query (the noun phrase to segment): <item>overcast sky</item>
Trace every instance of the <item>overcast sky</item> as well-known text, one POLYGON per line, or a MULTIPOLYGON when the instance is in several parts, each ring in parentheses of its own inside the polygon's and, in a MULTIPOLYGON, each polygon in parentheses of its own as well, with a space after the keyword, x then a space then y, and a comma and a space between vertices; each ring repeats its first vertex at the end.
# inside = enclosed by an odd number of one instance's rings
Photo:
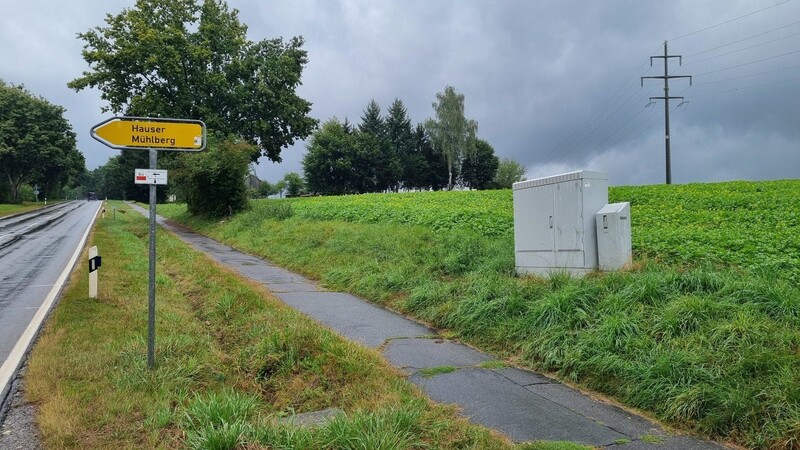
MULTIPOLYGON (((648 79, 641 88, 639 76, 664 75, 661 58, 649 63, 650 55, 663 55, 663 42, 669 40, 669 55, 683 55, 683 65, 670 58, 671 75, 694 75, 692 88, 686 79, 670 80, 670 96, 685 96, 686 104, 671 100, 672 173, 674 183, 800 178, 800 0, 546 1, 388 0, 384 1, 282 0, 228 0, 238 10, 252 40, 303 35, 309 56, 299 94, 313 103, 311 115, 323 121, 333 116, 358 122, 370 98, 386 109, 394 98, 403 100, 414 124, 432 116, 434 95, 450 84, 465 95, 466 116, 479 122, 478 136, 492 144, 498 157, 514 158, 528 168, 528 179, 581 169, 607 171, 611 185, 664 183, 664 105, 661 99, 648 106, 649 96, 664 96, 662 80, 648 79)), ((103 104, 97 91, 71 92, 65 84, 87 70, 76 34, 104 24, 104 16, 134 5, 134 0, 28 0, 0 0, 0 78, 64 106, 90 170, 99 166, 118 153, 91 139, 89 129, 111 115, 99 112, 103 104)), ((262 160, 256 169, 260 178, 275 182, 289 171, 301 172, 305 143, 284 150, 281 165, 262 160)))

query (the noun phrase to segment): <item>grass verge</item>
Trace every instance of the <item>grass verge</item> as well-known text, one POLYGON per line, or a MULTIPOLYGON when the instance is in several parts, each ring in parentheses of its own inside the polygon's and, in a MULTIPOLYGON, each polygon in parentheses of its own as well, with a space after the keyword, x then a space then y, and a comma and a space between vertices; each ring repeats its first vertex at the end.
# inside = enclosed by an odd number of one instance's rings
POLYGON ((21 213, 41 208, 44 206, 40 203, 34 203, 24 202, 20 204, 0 204, 0 217, 15 214, 21 213))
MULTIPOLYGON (((669 265, 656 254, 638 260, 636 266, 625 272, 592 275, 580 280, 558 273, 548 279, 514 277, 513 238, 507 234, 489 235, 460 227, 448 229, 413 224, 415 219, 372 219, 374 223, 321 220, 313 213, 293 214, 305 200, 260 202, 250 211, 224 221, 207 221, 187 216, 182 205, 164 205, 160 213, 187 224, 199 232, 322 281, 326 286, 351 292, 424 320, 478 346, 504 356, 514 363, 557 374, 561 378, 604 393, 680 428, 754 448, 795 448, 800 442, 800 291, 792 281, 799 268, 794 264, 762 265, 749 256, 750 246, 737 256, 753 264, 721 265, 714 251, 709 259, 683 255, 669 265)), ((716 202, 698 187, 673 189, 661 196, 663 202, 682 192, 690 192, 716 216, 731 202, 748 217, 764 200, 758 197, 742 204, 747 195, 724 195, 716 202)), ((725 233, 725 219, 702 226, 728 243, 740 226, 736 222, 725 233)), ((795 229, 797 208, 782 212, 781 236, 795 229)), ((750 194, 772 185, 780 191, 794 182, 759 183, 750 194)), ((367 209, 368 195, 346 201, 367 209)), ((655 233, 645 225, 658 223, 640 216, 642 233, 655 233)), ((797 248, 786 253, 785 261, 800 261, 797 248)), ((698 205, 694 226, 708 218, 698 205)), ((762 213, 763 223, 774 219, 762 213)), ((725 216, 735 222, 736 212, 725 216)), ((659 197, 650 189, 647 198, 659 197)))
POLYGON ((83 267, 76 268, 68 287, 31 354, 26 378, 27 398, 39 406, 38 421, 47 448, 195 448, 199 449, 266 448, 302 449, 397 448, 552 449, 550 442, 515 446, 494 433, 458 418, 455 409, 432 404, 375 352, 338 337, 227 270, 222 269, 169 234, 158 231, 156 369, 146 369, 147 278, 147 220, 139 215, 131 213, 100 221, 90 239, 103 256, 98 299, 86 298, 88 280, 83 267), (296 414, 336 406, 344 411, 327 424, 314 428, 298 428, 279 419, 296 414))

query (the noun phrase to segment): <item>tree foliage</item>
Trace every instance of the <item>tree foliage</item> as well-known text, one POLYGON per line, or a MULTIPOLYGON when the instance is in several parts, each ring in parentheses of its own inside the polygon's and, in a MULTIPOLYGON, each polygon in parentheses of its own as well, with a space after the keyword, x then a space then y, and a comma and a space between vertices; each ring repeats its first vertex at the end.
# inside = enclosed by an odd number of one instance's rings
POLYGON ((208 151, 195 154, 183 153, 177 155, 170 172, 170 177, 176 187, 173 191, 180 201, 186 201, 188 210, 191 214, 211 217, 219 217, 238 212, 246 208, 248 204, 248 188, 244 181, 249 173, 250 156, 254 150, 249 142, 226 139, 211 139, 208 145, 208 151))
POLYGON ((68 182, 77 180, 85 170, 85 159, 76 147, 75 135, 70 125, 63 115, 65 111, 61 106, 53 105, 43 98, 35 96, 20 86, 8 85, 0 79, 0 169, 8 187, 7 191, 10 202, 18 202, 18 193, 24 183, 39 184, 43 196, 58 194, 68 182))
POLYGON ((464 157, 474 155, 475 151, 475 138, 478 126, 478 122, 465 118, 464 95, 459 93, 451 86, 446 86, 445 91, 436 94, 437 101, 432 103, 435 113, 435 119, 429 119, 424 123, 434 148, 443 155, 447 163, 448 171, 448 189, 452 189, 455 180, 454 169, 458 167, 464 157))
MULTIPOLYGON (((396 146, 397 142, 393 140, 392 132, 397 130, 390 130, 389 117, 385 118, 381 115, 380 106, 372 99, 365 110, 358 128, 359 132, 356 136, 356 142, 364 156, 369 155, 369 160, 362 158, 364 162, 372 161, 370 165, 362 168, 368 171, 370 179, 361 180, 362 190, 369 192, 379 192, 389 190, 397 191, 400 186, 403 171, 396 146)), ((396 117, 391 119, 397 121, 396 117)))
POLYGON ((407 111, 403 103, 400 99, 395 99, 389 108, 385 122, 388 144, 388 153, 392 156, 393 169, 395 181, 393 184, 392 189, 396 191, 402 186, 408 188, 414 173, 421 161, 415 161, 413 157, 415 153, 414 138, 410 119, 408 118, 407 111))
POLYGON ((277 194, 282 190, 277 183, 273 184, 266 181, 261 181, 256 191, 256 194, 262 197, 268 197, 277 194))
POLYGON ((386 128, 383 117, 382 118, 380 107, 374 99, 372 99, 364 110, 361 118, 361 122, 358 126, 358 131, 365 133, 369 133, 380 139, 386 138, 386 128))
POLYGON ((473 189, 482 190, 491 188, 499 165, 499 160, 495 155, 493 147, 487 142, 481 139, 477 139, 475 144, 476 150, 474 155, 465 157, 462 163, 462 168, 460 176, 463 185, 473 189))
POLYGON ((493 182, 494 187, 500 189, 510 189, 515 182, 524 181, 525 179, 526 168, 516 161, 510 158, 503 158, 499 163, 493 182))
MULTIPOLYGON (((448 167, 447 162, 443 155, 434 149, 427 132, 425 128, 422 124, 418 124, 413 133, 413 141, 411 163, 408 168, 408 177, 406 180, 406 187, 410 189, 427 190, 441 190, 447 188, 448 184, 448 167)), ((453 168, 456 177, 458 173, 458 168, 453 168)))
POLYGON ((355 173, 354 167, 358 165, 354 142, 353 132, 346 123, 339 122, 335 117, 323 123, 322 127, 313 133, 307 146, 307 152, 302 161, 303 170, 305 175, 308 191, 328 195, 338 195, 357 192, 354 179, 355 173))
POLYGON ((497 167, 497 159, 494 155, 494 151, 488 143, 481 141, 480 154, 475 151, 465 154, 469 160, 458 157, 453 166, 449 165, 444 153, 434 148, 428 128, 420 124, 413 128, 402 100, 395 99, 384 117, 379 106, 373 99, 366 107, 358 127, 354 130, 347 120, 341 122, 335 118, 330 119, 311 135, 303 163, 304 174, 309 192, 327 195, 396 191, 402 188, 409 190, 439 190, 452 187, 452 183, 459 180, 464 184, 479 189, 487 189, 497 167), (461 178, 462 164, 469 173, 466 178, 461 178))
POLYGON ((305 192, 305 183, 302 177, 298 173, 294 172, 288 172, 284 177, 282 181, 285 187, 286 192, 288 196, 293 197, 299 196, 305 192))
POLYGON ((308 116, 310 103, 296 95, 302 71, 307 61, 302 38, 263 40, 255 43, 246 38, 247 27, 239 19, 237 9, 230 10, 223 0, 205 0, 199 4, 197 0, 137 0, 135 7, 106 17, 106 25, 77 35, 85 42, 83 56, 91 69, 68 84, 72 89, 98 88, 108 105, 104 110, 128 115, 203 119, 214 134, 236 136, 254 144, 253 160, 261 154, 278 163, 282 149, 309 135, 317 122, 308 116))
MULTIPOLYGON (((379 109, 374 109, 377 105, 372 102, 367 108, 358 129, 353 130, 347 122, 341 122, 335 118, 326 121, 321 128, 314 132, 307 147, 307 153, 302 161, 307 187, 310 192, 328 195, 336 195, 397 190, 402 186, 409 188, 412 183, 402 177, 403 168, 392 146, 398 144, 393 139, 386 122, 381 119, 379 109)), ((406 136, 404 144, 413 148, 402 150, 410 155, 414 155, 414 136, 406 136)), ((422 165, 426 162, 423 156, 406 162, 422 165)), ((419 185, 426 184, 420 180, 419 185)))

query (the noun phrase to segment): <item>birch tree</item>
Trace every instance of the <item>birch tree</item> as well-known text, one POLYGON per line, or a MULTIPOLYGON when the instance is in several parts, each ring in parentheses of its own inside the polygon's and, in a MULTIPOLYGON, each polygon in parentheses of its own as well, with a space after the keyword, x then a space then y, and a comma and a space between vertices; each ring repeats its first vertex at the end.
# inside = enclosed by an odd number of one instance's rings
POLYGON ((476 136, 478 126, 478 122, 465 118, 464 95, 459 93, 451 86, 446 86, 445 91, 436 94, 437 101, 432 104, 435 114, 435 119, 429 119, 425 122, 425 126, 431 139, 434 149, 443 155, 446 161, 448 169, 448 190, 452 190, 454 179, 454 169, 458 167, 462 159, 466 156, 474 156, 476 136))

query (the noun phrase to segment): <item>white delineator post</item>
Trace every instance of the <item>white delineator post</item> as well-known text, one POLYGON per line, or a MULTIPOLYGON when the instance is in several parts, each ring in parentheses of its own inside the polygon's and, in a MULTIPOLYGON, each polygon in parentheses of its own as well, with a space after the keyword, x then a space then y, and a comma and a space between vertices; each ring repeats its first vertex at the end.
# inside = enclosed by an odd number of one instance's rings
POLYGON ((97 298, 98 284, 98 278, 97 267, 93 267, 95 259, 98 255, 98 251, 96 246, 94 246, 89 249, 89 262, 90 266, 89 279, 89 298, 97 298))

